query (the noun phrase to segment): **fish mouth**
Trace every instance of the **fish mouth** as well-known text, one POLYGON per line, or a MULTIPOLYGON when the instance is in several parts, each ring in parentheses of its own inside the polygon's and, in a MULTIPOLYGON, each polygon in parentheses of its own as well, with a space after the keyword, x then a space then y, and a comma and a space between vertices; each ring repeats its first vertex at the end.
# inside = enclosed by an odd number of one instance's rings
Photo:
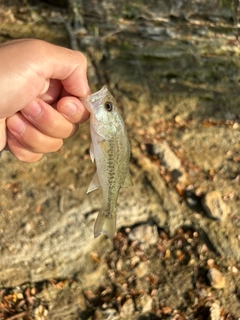
POLYGON ((105 84, 100 90, 92 94, 80 99, 89 112, 91 112, 95 107, 99 106, 100 101, 101 101, 104 96, 108 91, 107 87, 105 84))

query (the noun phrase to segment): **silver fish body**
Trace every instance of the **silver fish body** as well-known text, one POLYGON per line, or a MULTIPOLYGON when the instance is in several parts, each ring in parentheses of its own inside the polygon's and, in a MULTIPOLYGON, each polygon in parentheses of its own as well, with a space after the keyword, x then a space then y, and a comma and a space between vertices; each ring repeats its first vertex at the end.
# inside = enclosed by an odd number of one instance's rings
POLYGON ((132 183, 129 171, 130 149, 130 145, 124 123, 117 107, 116 101, 108 90, 105 85, 101 90, 81 100, 90 113, 90 127, 92 142, 90 149, 91 160, 96 162, 97 170, 88 188, 87 194, 101 186, 103 197, 103 204, 94 226, 94 236, 96 237, 101 234, 105 234, 112 239, 115 233, 116 227, 116 207, 119 191, 121 187, 130 186, 132 183))

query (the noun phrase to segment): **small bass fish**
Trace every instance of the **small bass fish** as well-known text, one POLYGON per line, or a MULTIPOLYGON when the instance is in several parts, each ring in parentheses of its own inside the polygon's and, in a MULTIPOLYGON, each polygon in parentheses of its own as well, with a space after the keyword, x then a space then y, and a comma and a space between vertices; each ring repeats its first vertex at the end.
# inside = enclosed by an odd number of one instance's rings
POLYGON ((90 113, 90 128, 92 141, 90 149, 90 154, 91 160, 96 162, 96 166, 97 170, 88 188, 87 193, 97 189, 98 187, 102 187, 103 201, 103 205, 98 215, 94 228, 94 237, 97 237, 101 234, 105 234, 112 240, 116 229, 116 208, 117 200, 120 188, 132 185, 129 169, 130 151, 130 145, 124 123, 117 107, 116 101, 105 85, 101 90, 82 99, 84 105, 90 113))

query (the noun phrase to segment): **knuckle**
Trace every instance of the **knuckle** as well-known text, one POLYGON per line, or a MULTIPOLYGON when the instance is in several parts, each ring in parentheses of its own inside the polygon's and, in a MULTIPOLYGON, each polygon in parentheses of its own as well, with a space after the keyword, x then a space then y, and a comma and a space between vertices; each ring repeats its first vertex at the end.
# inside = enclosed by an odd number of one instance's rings
POLYGON ((58 151, 62 146, 63 145, 63 141, 62 139, 58 139, 52 138, 54 139, 48 139, 48 141, 45 140, 47 139, 41 139, 41 141, 38 146, 34 146, 36 147, 32 150, 35 152, 38 152, 45 153, 58 151))
POLYGON ((54 147, 53 146, 53 151, 57 151, 61 148, 63 144, 63 140, 62 139, 58 139, 54 147))
POLYGON ((25 154, 15 154, 15 157, 19 160, 23 162, 31 163, 36 162, 42 157, 42 154, 36 153, 31 153, 29 152, 25 154))
POLYGON ((29 152, 36 153, 43 153, 54 152, 60 149, 63 143, 62 139, 54 138, 40 134, 36 134, 33 139, 25 139, 22 141, 20 141, 29 152))
POLYGON ((42 154, 40 153, 36 153, 32 152, 27 148, 22 145, 18 140, 9 140, 8 143, 8 148, 11 153, 20 161, 25 162, 35 162, 39 160, 42 156, 42 154))
POLYGON ((78 51, 72 51, 72 53, 76 55, 77 62, 79 63, 80 60, 81 62, 81 66, 85 66, 86 68, 87 64, 87 59, 86 57, 82 52, 78 51))

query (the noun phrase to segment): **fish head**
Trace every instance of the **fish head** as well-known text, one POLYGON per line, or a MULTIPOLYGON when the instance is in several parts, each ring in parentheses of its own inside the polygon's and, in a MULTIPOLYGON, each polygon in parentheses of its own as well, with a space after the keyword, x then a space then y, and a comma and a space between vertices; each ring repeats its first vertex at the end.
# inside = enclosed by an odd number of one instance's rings
POLYGON ((91 126, 96 133, 104 139, 110 139, 123 127, 124 127, 122 118, 117 107, 117 103, 113 96, 108 90, 105 85, 101 90, 81 100, 84 105, 90 113, 90 120, 91 126))

